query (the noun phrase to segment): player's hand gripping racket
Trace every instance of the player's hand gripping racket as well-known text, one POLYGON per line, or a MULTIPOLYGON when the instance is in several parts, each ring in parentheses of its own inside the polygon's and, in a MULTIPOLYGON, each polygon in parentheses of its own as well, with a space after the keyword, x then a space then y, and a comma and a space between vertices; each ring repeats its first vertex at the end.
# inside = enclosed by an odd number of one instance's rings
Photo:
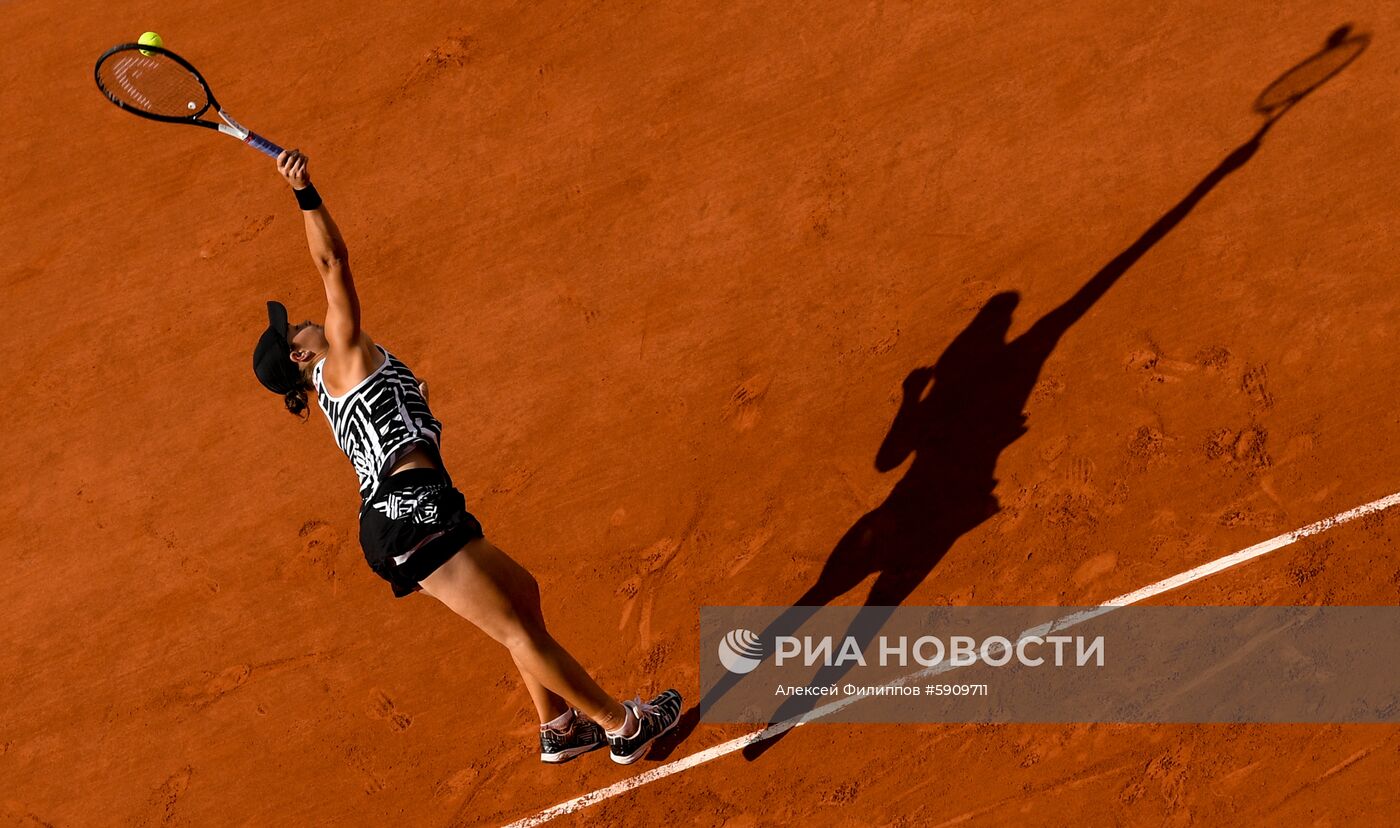
POLYGON ((165 48, 147 44, 125 43, 107 50, 97 61, 94 72, 97 85, 108 99, 122 109, 144 118, 171 123, 189 124, 216 130, 233 137, 275 159, 281 154, 282 148, 240 125, 222 109, 204 78, 190 62, 165 48), (216 113, 222 123, 201 117, 211 110, 216 113))

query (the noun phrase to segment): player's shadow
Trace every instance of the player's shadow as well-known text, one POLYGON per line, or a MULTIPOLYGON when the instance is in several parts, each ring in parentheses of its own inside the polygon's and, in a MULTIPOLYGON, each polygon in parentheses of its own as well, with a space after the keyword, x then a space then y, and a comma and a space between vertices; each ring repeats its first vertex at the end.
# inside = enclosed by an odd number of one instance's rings
MULTIPOLYGON (((1082 285, 1072 297, 1034 322, 1022 335, 1007 339, 1020 294, 1008 291, 992 296, 931 366, 914 367, 903 382, 903 400, 873 461, 878 471, 887 472, 914 458, 884 502, 857 520, 837 543, 816 581, 759 636, 769 646, 777 636, 794 634, 817 611, 874 574, 873 586, 846 633, 864 650, 891 615, 925 579, 957 540, 998 512, 996 466, 1001 453, 1027 431, 1024 407, 1046 361, 1063 336, 1126 272, 1171 231, 1218 185, 1249 161, 1282 113, 1356 57, 1368 42, 1345 27, 1334 32, 1323 51, 1294 67, 1269 88, 1281 102, 1255 106, 1268 119, 1250 139, 1227 154, 1189 193, 1082 285), (1292 97, 1279 95, 1277 90, 1291 81, 1299 85, 1292 97)), ((772 747, 822 697, 794 695, 780 706, 763 736, 743 750, 751 760, 772 747)), ((700 709, 705 711, 744 679, 730 672, 702 698, 700 709)), ((832 685, 843 677, 848 666, 821 667, 810 686, 832 685)))

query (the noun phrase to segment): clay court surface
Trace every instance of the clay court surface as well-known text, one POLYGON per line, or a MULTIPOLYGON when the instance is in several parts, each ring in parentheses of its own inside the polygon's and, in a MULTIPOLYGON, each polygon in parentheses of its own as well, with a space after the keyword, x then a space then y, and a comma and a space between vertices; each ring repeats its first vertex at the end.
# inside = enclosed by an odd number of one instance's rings
MULTIPOLYGON (((822 8, 694 3, 425 4, 411 12, 353 11, 342 3, 17 3, 0 15, 3 106, 5 486, 1 487, 0 822, 18 825, 504 824, 752 731, 746 726, 691 726, 631 769, 594 755, 555 769, 537 763, 534 716, 505 651, 424 595, 397 601, 365 565, 356 539, 356 479, 317 410, 301 425, 255 382, 249 363, 268 297, 319 320, 325 304, 290 193, 267 159, 209 131, 139 121, 106 103, 91 80, 97 54, 150 28, 200 67, 229 111, 257 131, 310 154, 314 178, 349 241, 368 331, 431 383, 449 469, 492 539, 537 573, 555 634, 618 695, 676 687, 695 702, 700 606, 794 603, 848 535, 872 527, 881 553, 912 569, 895 581, 904 604, 1091 605, 1400 489, 1395 379, 1400 248, 1400 7, 1387 3, 831 3, 822 8), (1280 120, 1239 168, 1207 180, 1260 126, 1254 96, 1348 21, 1373 38, 1364 55, 1280 120), (1035 360, 997 361, 1001 342, 1029 331, 1203 183, 1207 191, 1035 360), (938 416, 906 422, 900 466, 875 468, 909 373, 948 356, 938 416), (1027 415, 1019 438, 976 429, 1019 408, 1027 415), (980 452, 981 478, 938 451, 980 452)), ((1395 814, 1400 730, 1364 725, 812 725, 751 759, 732 754, 579 811, 555 825, 1370 824, 1395 814)), ((1154 600, 1182 604, 1392 604, 1400 600, 1400 516, 1386 510, 1154 600)), ((864 603, 874 573, 833 601, 864 603)))

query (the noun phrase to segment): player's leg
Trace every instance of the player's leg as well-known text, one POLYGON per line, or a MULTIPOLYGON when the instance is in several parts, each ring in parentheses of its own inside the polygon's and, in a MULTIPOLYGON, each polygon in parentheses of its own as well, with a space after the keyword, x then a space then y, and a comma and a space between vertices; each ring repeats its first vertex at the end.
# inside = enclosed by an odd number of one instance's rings
POLYGON ((512 658, 515 663, 524 684, 542 723, 546 723, 556 719, 569 710, 569 705, 558 695, 548 690, 545 686, 520 664, 520 660, 512 654, 512 658))
POLYGON ((673 728, 679 722, 682 700, 678 692, 668 689, 648 702, 619 702, 606 694, 574 658, 546 630, 540 606, 538 584, 530 573, 483 537, 468 544, 419 584, 421 588, 509 649, 519 668, 588 718, 567 723, 567 731, 554 734, 549 727, 541 730, 541 759, 548 762, 564 761, 601 745, 603 734, 592 729, 605 730, 614 763, 629 764, 641 758, 653 741, 673 728))
POLYGON ((420 582, 421 589, 473 624, 508 649, 522 671, 537 679, 538 683, 608 730, 617 729, 628 719, 623 704, 607 694, 545 628, 539 605, 538 584, 530 573, 483 537, 465 545, 461 551, 420 582))

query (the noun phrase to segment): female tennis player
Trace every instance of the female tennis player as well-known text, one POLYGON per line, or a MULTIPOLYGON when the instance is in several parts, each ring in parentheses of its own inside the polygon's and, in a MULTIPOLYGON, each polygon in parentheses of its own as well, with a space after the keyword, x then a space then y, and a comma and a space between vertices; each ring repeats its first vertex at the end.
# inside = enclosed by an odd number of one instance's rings
POLYGON ((389 583, 396 598, 422 590, 508 648, 540 717, 541 761, 560 763, 608 744, 613 761, 627 765, 640 759, 650 744, 678 722, 682 697, 672 688, 643 704, 640 698, 621 702, 606 693, 545 628, 537 582, 527 570, 489 542, 445 469, 439 449, 442 426, 428 408, 428 390, 406 365, 361 331, 361 309, 349 267, 346 245, 310 179, 305 155, 294 149, 277 156, 278 171, 291 186, 302 212, 310 251, 324 283, 328 304, 324 326, 307 321, 290 326, 284 305, 268 301, 269 324, 253 352, 255 374, 265 387, 283 397, 288 410, 301 417, 307 409, 307 394, 313 391, 337 442, 354 466, 360 485, 360 542, 371 569, 389 583))

